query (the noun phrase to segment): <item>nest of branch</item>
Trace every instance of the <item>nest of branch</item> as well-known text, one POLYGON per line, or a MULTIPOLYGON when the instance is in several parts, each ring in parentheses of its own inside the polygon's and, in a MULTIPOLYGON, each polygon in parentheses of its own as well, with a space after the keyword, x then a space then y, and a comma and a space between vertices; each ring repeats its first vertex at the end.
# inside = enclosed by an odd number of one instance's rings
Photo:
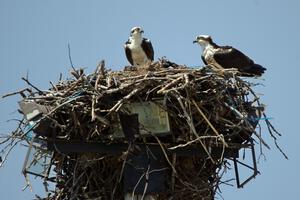
MULTIPOLYGON (((153 101, 169 113, 172 130, 172 142, 188 142, 202 136, 215 136, 221 141, 241 144, 250 138, 263 110, 258 101, 259 100, 251 88, 251 84, 237 77, 235 70, 219 71, 213 71, 208 68, 195 69, 169 62, 164 59, 146 68, 137 69, 129 68, 119 72, 112 72, 104 68, 104 64, 100 64, 94 74, 86 75, 80 70, 71 72, 76 78, 59 82, 47 91, 41 91, 24 99, 47 107, 50 112, 43 116, 39 123, 44 121, 51 122, 51 128, 55 127, 56 137, 69 140, 101 141, 111 142, 117 140, 111 137, 109 129, 114 122, 115 113, 125 113, 129 111, 122 107, 125 103, 153 101)), ((44 135, 50 138, 51 132, 44 135)))
MULTIPOLYGON (((225 166, 224 152, 228 148, 240 150, 256 134, 260 141, 264 143, 260 136, 254 130, 263 111, 258 98, 251 88, 251 84, 239 78, 237 71, 233 69, 217 71, 212 70, 208 67, 200 68, 191 68, 162 59, 145 68, 138 69, 127 67, 123 71, 115 72, 105 69, 104 61, 100 63, 93 74, 86 75, 83 70, 72 71, 73 78, 66 80, 61 80, 47 91, 43 91, 34 87, 37 91, 26 96, 23 89, 21 92, 25 102, 31 101, 48 109, 34 126, 33 130, 40 128, 39 125, 46 124, 46 132, 36 130, 38 139, 45 142, 62 141, 66 142, 71 141, 98 142, 109 144, 118 143, 129 144, 128 149, 120 154, 112 155, 97 153, 72 153, 66 154, 55 150, 51 162, 52 170, 57 174, 52 178, 48 177, 44 180, 50 179, 56 183, 55 190, 45 199, 122 199, 124 195, 123 174, 128 158, 138 148, 124 137, 115 137, 112 128, 119 121, 118 114, 131 114, 125 105, 138 102, 153 102, 168 113, 170 128, 170 133, 162 136, 153 134, 148 129, 148 134, 133 139, 135 144, 157 144, 162 150, 164 159, 167 167, 163 169, 167 177, 166 191, 152 195, 157 199, 191 199, 196 200, 213 199, 220 183, 220 172, 225 166), (193 156, 188 157, 168 152, 174 150, 179 150, 190 146, 204 150, 206 156, 193 156), (224 151, 216 157, 211 154, 213 148, 220 148, 224 151)), ((27 132, 23 130, 22 136, 26 136, 27 132)), ((23 120, 25 126, 29 123, 23 120)))

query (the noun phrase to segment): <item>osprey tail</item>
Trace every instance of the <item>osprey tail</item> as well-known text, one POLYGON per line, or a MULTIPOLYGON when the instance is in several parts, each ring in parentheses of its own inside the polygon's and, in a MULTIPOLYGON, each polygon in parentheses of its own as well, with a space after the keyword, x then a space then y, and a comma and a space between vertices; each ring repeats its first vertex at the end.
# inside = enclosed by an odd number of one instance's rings
POLYGON ((242 70, 239 71, 246 74, 243 76, 250 76, 248 77, 258 76, 262 76, 262 75, 266 69, 267 68, 265 68, 258 64, 254 64, 250 66, 245 68, 242 70))

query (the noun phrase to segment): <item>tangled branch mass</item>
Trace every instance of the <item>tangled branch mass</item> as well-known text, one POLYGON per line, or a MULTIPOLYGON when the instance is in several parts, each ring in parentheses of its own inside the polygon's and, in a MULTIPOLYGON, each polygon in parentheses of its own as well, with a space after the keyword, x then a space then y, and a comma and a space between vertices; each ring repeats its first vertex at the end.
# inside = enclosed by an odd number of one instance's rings
MULTIPOLYGON (((229 167, 229 160, 237 164, 240 149, 253 149, 255 143, 268 147, 259 131, 254 131, 262 117, 266 117, 263 106, 259 103, 259 97, 253 90, 253 85, 239 77, 239 71, 233 69, 213 70, 208 66, 201 68, 191 68, 171 62, 163 58, 149 66, 140 68, 128 67, 121 71, 112 71, 105 68, 103 60, 93 74, 86 75, 83 70, 72 71, 73 78, 59 81, 48 90, 40 90, 25 79, 30 87, 12 94, 21 94, 23 98, 20 104, 21 112, 24 117, 16 130, 2 142, 3 148, 2 155, 3 163, 11 149, 19 142, 27 143, 30 147, 24 170, 29 187, 28 173, 43 177, 45 187, 48 197, 37 199, 123 199, 125 194, 133 196, 137 194, 141 196, 152 195, 153 199, 214 199, 221 183, 227 183, 221 177, 229 167), (52 181, 56 187, 51 190, 46 185, 52 181), (38 172, 33 169, 38 166, 42 170, 38 172)), ((275 138, 276 131, 267 119, 265 119, 270 134, 275 138)), ((254 156, 254 176, 258 173, 254 156)), ((239 180, 238 185, 243 186, 239 180)))

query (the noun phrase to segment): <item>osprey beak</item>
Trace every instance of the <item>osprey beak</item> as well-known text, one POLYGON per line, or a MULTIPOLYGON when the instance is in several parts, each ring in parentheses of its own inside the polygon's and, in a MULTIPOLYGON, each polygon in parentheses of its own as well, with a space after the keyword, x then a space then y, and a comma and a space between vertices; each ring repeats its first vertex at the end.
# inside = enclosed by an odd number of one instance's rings
POLYGON ((144 33, 144 30, 141 30, 140 33, 144 33))
POLYGON ((197 43, 199 41, 195 40, 194 39, 193 43, 197 43))

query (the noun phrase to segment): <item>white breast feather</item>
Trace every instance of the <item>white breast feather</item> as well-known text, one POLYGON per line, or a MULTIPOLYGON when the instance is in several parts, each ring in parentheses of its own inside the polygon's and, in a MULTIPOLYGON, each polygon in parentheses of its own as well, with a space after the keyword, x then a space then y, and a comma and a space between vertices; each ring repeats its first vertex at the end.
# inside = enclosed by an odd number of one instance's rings
POLYGON ((218 51, 218 49, 216 49, 210 46, 207 46, 204 50, 202 55, 203 55, 206 61, 209 65, 213 65, 215 67, 219 69, 225 69, 222 66, 217 63, 213 57, 214 53, 218 51))
POLYGON ((140 66, 145 65, 149 63, 147 56, 143 50, 141 46, 142 41, 131 40, 130 44, 128 44, 128 46, 131 50, 132 57, 134 65, 135 66, 140 66))

